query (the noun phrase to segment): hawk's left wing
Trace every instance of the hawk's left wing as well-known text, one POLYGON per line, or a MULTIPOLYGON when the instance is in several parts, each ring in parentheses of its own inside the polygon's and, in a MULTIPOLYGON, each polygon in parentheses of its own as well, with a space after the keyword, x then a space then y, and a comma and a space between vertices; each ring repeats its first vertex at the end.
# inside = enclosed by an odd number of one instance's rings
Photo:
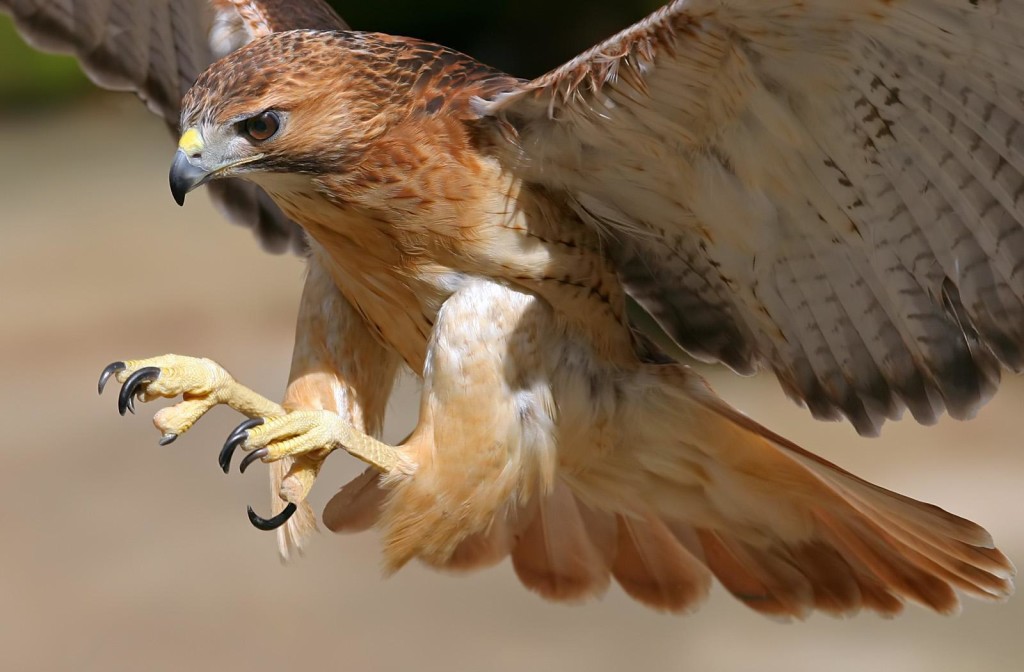
POLYGON ((968 416, 994 392, 1002 365, 1018 371, 1024 363, 1024 1, 1003 0, 679 0, 544 77, 478 104, 478 112, 501 121, 508 165, 528 180, 565 195, 585 221, 606 231, 615 242, 609 247, 628 290, 682 346, 698 357, 724 362, 740 372, 773 369, 789 394, 805 402, 817 417, 847 416, 861 433, 870 433, 908 407, 921 422, 931 422, 945 409, 958 418, 968 416))
MULTIPOLYGON (((272 32, 301 28, 343 30, 348 26, 323 0, 0 0, 0 13, 11 14, 20 33, 36 48, 46 51, 74 54, 91 80, 107 89, 135 92, 153 112, 163 118, 177 139, 180 101, 200 73, 216 59, 257 38, 272 32)), ((251 227, 265 248, 273 251, 304 248, 305 240, 300 228, 288 219, 259 186, 233 178, 210 183, 208 190, 214 203, 231 221, 251 227)))

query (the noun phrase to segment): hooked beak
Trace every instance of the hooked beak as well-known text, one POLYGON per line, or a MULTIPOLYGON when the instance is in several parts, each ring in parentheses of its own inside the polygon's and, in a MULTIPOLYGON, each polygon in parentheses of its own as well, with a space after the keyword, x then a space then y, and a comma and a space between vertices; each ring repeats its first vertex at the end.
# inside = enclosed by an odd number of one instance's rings
POLYGON ((183 205, 185 197, 188 193, 208 180, 212 173, 193 165, 185 151, 179 148, 176 153, 169 174, 169 181, 172 195, 179 206, 183 205))

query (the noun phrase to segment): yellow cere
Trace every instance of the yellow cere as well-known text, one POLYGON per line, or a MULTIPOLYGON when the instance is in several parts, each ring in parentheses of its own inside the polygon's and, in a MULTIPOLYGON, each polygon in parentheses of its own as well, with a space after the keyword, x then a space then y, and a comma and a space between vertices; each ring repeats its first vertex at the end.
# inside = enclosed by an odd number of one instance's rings
POLYGON ((181 137, 178 144, 179 149, 190 155, 201 152, 203 146, 203 142, 198 130, 194 128, 189 128, 181 137))

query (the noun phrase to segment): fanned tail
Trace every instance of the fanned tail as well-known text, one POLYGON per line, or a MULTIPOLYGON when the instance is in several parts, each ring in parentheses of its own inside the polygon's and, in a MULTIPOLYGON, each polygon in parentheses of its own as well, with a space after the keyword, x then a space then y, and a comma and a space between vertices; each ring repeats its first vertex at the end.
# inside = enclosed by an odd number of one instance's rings
MULTIPOLYGON (((1013 593, 1014 568, 982 527, 930 504, 916 501, 867 482, 787 441, 725 404, 693 377, 668 376, 652 392, 682 410, 688 424, 677 429, 678 442, 653 440, 643 446, 640 462, 671 465, 672 455, 683 456, 695 449, 715 466, 715 472, 703 476, 703 494, 709 505, 703 512, 686 511, 683 499, 677 513, 672 507, 671 480, 663 492, 655 493, 660 515, 672 521, 677 534, 697 539, 704 563, 733 595, 755 610, 774 616, 805 618, 813 609, 844 616, 866 608, 890 616, 900 612, 907 599, 942 613, 953 613, 960 607, 956 590, 985 599, 1001 600, 1013 593)), ((695 475, 689 472, 685 481, 690 484, 695 475)))
MULTIPOLYGON (((626 398, 618 426, 627 428, 616 450, 590 456, 589 469, 566 471, 547 495, 499 515, 487 529, 462 541, 447 561, 431 560, 440 569, 467 570, 493 565, 508 555, 522 584, 547 599, 574 603, 603 595, 613 578, 629 596, 651 608, 678 613, 695 610, 706 598, 713 577, 746 606, 774 618, 805 618, 816 610, 843 617, 865 609, 889 616, 900 613, 908 600, 942 613, 954 613, 960 606, 957 591, 982 599, 1001 600, 1012 594, 1014 568, 982 527, 941 509, 875 486, 777 436, 719 400, 695 375, 677 367, 652 367, 626 398)), ((344 487, 325 509, 324 522, 334 531, 362 531, 373 525, 386 498, 376 473, 368 471, 344 487)))

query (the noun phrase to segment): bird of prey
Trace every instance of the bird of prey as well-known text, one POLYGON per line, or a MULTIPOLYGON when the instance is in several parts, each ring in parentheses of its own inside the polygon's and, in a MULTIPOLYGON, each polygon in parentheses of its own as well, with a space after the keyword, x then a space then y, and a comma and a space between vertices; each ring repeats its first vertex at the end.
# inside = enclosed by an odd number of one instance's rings
POLYGON ((632 597, 656 609, 687 612, 700 604, 714 578, 747 606, 773 616, 900 612, 906 599, 949 613, 962 593, 998 600, 1012 593, 1013 566, 981 527, 940 509, 874 486, 780 437, 721 401, 694 371, 668 355, 673 345, 744 374, 768 369, 816 418, 847 419, 864 435, 908 410, 918 422, 969 417, 993 394, 1003 370, 1024 367, 1024 8, 1022 0, 687 0, 674 2, 539 79, 522 81, 444 47, 410 39, 350 30, 322 0, 0 0, 27 39, 45 49, 73 52, 98 84, 137 92, 180 137, 169 179, 176 200, 205 183, 231 218, 250 224, 269 248, 300 248, 309 260, 289 384, 280 405, 243 386, 212 360, 172 355, 113 363, 100 378, 117 377, 121 414, 138 400, 184 397, 154 417, 165 443, 182 435, 213 405, 226 404, 250 418, 229 436, 220 457, 226 472, 236 449, 247 450, 242 469, 258 460, 271 465, 276 515, 250 517, 258 527, 277 529, 286 554, 315 526, 305 499, 326 456, 340 447, 371 466, 330 500, 322 519, 333 531, 379 529, 387 570, 418 559, 440 569, 473 569, 509 558, 523 584, 551 600, 578 600, 602 594, 613 579, 632 597), (419 421, 409 437, 394 447, 376 440, 393 380, 403 364, 423 379, 419 421))

